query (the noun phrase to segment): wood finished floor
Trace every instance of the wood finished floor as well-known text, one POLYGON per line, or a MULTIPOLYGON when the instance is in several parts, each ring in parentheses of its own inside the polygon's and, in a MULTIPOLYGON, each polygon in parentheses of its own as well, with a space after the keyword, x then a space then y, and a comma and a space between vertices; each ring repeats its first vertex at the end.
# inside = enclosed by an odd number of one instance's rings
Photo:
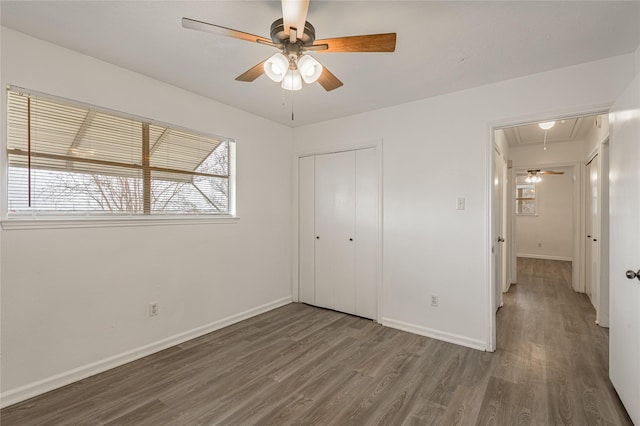
POLYGON ((294 303, 0 411, 1 426, 22 425, 287 425, 292 424, 353 425, 490 425, 628 425, 632 424, 607 378, 608 354, 608 332, 594 324, 595 313, 586 296, 574 293, 570 288, 571 268, 570 262, 518 259, 519 284, 512 286, 498 314, 498 350, 491 354, 383 327, 369 320, 294 303))

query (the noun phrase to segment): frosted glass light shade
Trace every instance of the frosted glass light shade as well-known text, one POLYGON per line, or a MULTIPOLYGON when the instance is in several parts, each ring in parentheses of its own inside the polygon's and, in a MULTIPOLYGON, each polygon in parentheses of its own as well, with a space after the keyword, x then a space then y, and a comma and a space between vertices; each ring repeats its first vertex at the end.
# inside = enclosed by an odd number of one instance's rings
POLYGON ((302 80, 300 71, 296 69, 289 69, 282 80, 282 87, 286 90, 300 90, 302 87, 302 80))
POLYGON ((264 62, 263 67, 266 75, 272 80, 276 82, 281 82, 288 70, 289 66, 289 62, 285 56, 281 53, 276 53, 264 62))
POLYGON ((303 55, 298 61, 297 65, 301 75, 305 82, 305 83, 310 84, 314 82, 319 78, 322 73, 323 69, 322 65, 316 60, 312 57, 308 55, 303 55))
POLYGON ((549 122, 543 122, 538 124, 539 127, 544 130, 547 130, 551 128, 555 125, 555 121, 551 121, 549 122))

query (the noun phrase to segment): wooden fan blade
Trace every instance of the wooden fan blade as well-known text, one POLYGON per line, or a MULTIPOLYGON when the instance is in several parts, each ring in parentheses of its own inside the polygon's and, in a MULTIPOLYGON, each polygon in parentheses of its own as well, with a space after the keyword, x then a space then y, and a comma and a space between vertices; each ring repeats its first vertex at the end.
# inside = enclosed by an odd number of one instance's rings
POLYGON ((565 172, 547 171, 542 171, 538 173, 541 174, 558 175, 564 174, 565 172))
POLYGON ((318 79, 318 83, 327 91, 331 91, 338 88, 342 86, 343 84, 338 78, 325 67, 323 67, 322 73, 318 79))
POLYGON ((240 31, 205 22, 183 17, 182 20, 182 27, 184 28, 207 32, 219 35, 238 39, 256 43, 259 42, 266 44, 273 45, 273 42, 269 39, 263 37, 240 31))
POLYGON ((266 61, 266 59, 261 62, 234 79, 237 81, 252 82, 259 77, 264 73, 264 64, 266 61))
MULTIPOLYGON (((296 29, 296 35, 303 35, 309 4, 309 0, 282 0, 282 8, 284 32, 287 34, 291 34, 290 28, 292 27, 296 29)), ((295 39, 291 41, 295 43, 295 39)))
POLYGON ((352 36, 318 40, 313 45, 320 45, 325 44, 329 47, 324 50, 316 50, 320 52, 394 52, 396 43, 396 33, 387 33, 383 34, 379 34, 352 36))

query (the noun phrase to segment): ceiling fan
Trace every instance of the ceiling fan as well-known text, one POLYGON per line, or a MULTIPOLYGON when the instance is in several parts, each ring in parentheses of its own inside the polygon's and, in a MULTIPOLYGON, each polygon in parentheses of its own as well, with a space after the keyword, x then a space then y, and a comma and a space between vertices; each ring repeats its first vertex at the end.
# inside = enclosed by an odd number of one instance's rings
POLYGON ((553 171, 549 170, 531 169, 526 171, 528 173, 518 173, 518 176, 527 176, 524 180, 528 183, 536 183, 541 181, 541 175, 561 175, 565 173, 563 172, 553 171))
POLYGON ((283 18, 278 19, 271 24, 270 39, 214 24, 184 17, 182 19, 183 28, 203 31, 273 47, 280 51, 236 77, 236 81, 251 82, 265 73, 273 81, 280 82, 285 90, 301 90, 303 79, 308 85, 316 81, 328 92, 344 85, 341 81, 307 52, 395 52, 396 33, 390 33, 352 36, 315 40, 315 28, 306 20, 310 0, 282 0, 283 18))

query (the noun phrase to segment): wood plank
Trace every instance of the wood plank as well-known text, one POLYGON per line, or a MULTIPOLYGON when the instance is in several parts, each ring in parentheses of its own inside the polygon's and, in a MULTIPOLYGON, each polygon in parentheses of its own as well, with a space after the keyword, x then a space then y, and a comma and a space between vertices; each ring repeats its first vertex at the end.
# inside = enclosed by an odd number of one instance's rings
POLYGON ((632 425, 608 378, 608 331, 594 324, 595 312, 586 297, 571 290, 571 263, 538 259, 518 259, 519 282, 504 296, 505 306, 498 311, 497 349, 495 353, 482 352, 384 327, 369 320, 302 304, 290 304, 46 394, 0 410, 0 420, 3 426, 39 424, 126 424, 147 425, 204 424, 394 424, 414 425, 437 424, 587 424, 632 425))

